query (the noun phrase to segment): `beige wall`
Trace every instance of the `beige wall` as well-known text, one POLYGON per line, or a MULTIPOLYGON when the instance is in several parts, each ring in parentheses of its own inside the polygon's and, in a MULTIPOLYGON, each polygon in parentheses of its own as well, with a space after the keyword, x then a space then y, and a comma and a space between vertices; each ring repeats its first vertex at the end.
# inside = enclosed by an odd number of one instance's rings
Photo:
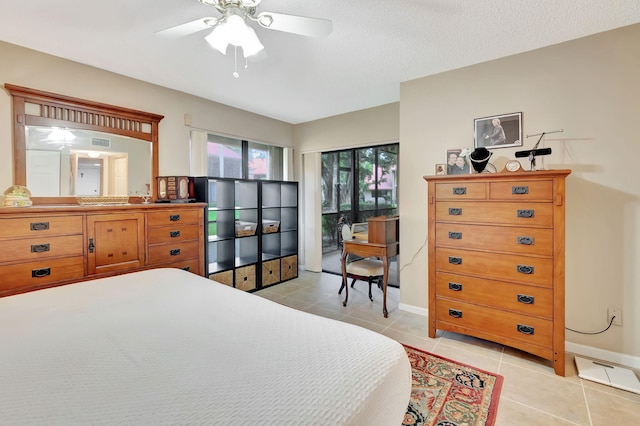
MULTIPOLYGON (((161 175, 184 175, 189 173, 189 134, 192 127, 185 126, 185 113, 190 115, 193 128, 211 131, 223 135, 240 137, 285 147, 293 147, 293 125, 186 94, 31 50, 0 41, 0 84, 9 83, 90 100, 165 115, 159 126, 159 171, 161 175)), ((0 153, 0 192, 13 183, 13 172, 11 115, 11 96, 4 90, 0 90, 0 153)))
MULTIPOLYGON (((445 149, 450 148, 473 148, 473 118, 513 112, 523 112, 523 134, 532 134, 563 128, 564 132, 547 136, 545 146, 553 148, 553 154, 544 159, 546 168, 566 168, 574 170, 567 180, 566 281, 566 326, 583 331, 602 330, 607 324, 607 307, 623 308, 623 327, 614 326, 606 333, 590 336, 567 332, 568 342, 635 357, 640 356, 640 174, 637 163, 640 158, 639 128, 640 110, 640 24, 617 30, 401 84, 400 119, 400 153, 401 171, 400 200, 402 264, 419 252, 414 261, 401 271, 401 303, 427 308, 427 255, 424 245, 426 233, 426 184, 421 176, 434 173, 434 164, 445 162, 445 149)), ((495 149, 492 162, 500 169, 516 149, 495 149)), ((524 149, 530 149, 538 138, 524 138, 524 149)))
POLYGON ((301 124, 294 126, 295 153, 296 179, 302 180, 300 204, 306 206, 319 206, 313 212, 305 211, 303 216, 301 225, 305 230, 300 246, 299 258, 306 270, 321 272, 322 242, 320 191, 320 165, 319 153, 341 149, 390 143, 397 143, 399 139, 399 103, 394 103, 301 124), (314 176, 314 172, 317 179, 307 179, 306 177, 314 176))

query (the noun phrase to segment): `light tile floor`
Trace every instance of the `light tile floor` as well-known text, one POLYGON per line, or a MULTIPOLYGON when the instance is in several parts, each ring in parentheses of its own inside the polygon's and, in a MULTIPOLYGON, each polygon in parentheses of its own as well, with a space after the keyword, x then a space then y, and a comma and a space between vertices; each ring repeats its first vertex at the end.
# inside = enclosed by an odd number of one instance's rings
POLYGON ((374 302, 368 299, 368 287, 366 282, 358 281, 354 288, 350 288, 348 307, 342 307, 343 296, 338 295, 341 277, 329 274, 300 271, 299 278, 258 291, 254 294, 297 309, 357 325, 381 333, 402 343, 454 360, 502 375, 504 379, 496 425, 583 425, 587 426, 640 425, 640 395, 580 379, 577 374, 572 354, 567 354, 566 377, 556 377, 550 362, 523 352, 491 342, 449 332, 439 332, 435 339, 428 338, 426 317, 399 310, 399 289, 389 287, 387 301, 389 317, 385 319, 382 314, 382 292, 378 289, 373 289, 374 302))

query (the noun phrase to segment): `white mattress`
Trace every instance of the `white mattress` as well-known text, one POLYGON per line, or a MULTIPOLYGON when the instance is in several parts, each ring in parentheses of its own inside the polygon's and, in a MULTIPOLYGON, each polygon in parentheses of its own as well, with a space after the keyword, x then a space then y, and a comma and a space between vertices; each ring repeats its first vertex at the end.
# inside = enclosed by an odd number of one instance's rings
POLYGON ((405 351, 400 344, 379 334, 348 324, 301 312, 177 269, 157 269, 0 298, 0 424, 16 425, 33 424, 54 425, 93 424, 308 425, 400 425, 408 404, 411 385, 411 370, 405 351))

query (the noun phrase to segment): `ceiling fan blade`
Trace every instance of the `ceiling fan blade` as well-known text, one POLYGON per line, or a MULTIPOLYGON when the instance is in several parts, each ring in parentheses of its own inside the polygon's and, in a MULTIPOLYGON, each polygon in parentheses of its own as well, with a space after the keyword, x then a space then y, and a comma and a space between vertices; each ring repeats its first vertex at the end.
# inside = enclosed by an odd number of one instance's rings
POLYGON ((177 38, 192 34, 203 30, 212 28, 218 22, 218 18, 206 17, 158 31, 155 34, 161 37, 170 38, 177 38))
POLYGON ((261 27, 312 37, 319 37, 326 36, 332 32, 332 22, 326 19, 314 18, 271 12, 261 12, 255 19, 261 27))

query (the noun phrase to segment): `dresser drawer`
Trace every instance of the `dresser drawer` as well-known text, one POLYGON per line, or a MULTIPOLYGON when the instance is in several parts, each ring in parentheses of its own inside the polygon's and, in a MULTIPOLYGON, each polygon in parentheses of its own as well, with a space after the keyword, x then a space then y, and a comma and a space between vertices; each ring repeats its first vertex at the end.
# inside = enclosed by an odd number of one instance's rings
POLYGON ((528 316, 470 304, 458 301, 436 298, 436 326, 444 329, 443 324, 448 324, 468 329, 478 330, 483 333, 502 337, 514 341, 518 341, 532 345, 547 347, 552 347, 553 327, 552 321, 528 316))
POLYGON ((456 183, 440 183, 436 184, 436 200, 465 199, 481 200, 486 198, 486 184, 482 182, 458 182, 456 183))
POLYGON ((184 209, 178 209, 174 210, 169 210, 158 212, 151 212, 147 214, 147 224, 149 227, 173 225, 192 224, 199 224, 200 220, 200 213, 198 210, 184 209))
POLYGON ((0 273, 0 293, 7 291, 16 290, 67 280, 80 279, 84 276, 84 259, 82 255, 68 258, 43 260, 25 263, 3 266, 0 273))
POLYGON ((553 184, 552 180, 540 180, 536 181, 522 181, 500 182, 494 182, 490 183, 489 195, 489 199, 496 200, 519 201, 527 201, 550 202, 553 200, 553 184))
POLYGON ((441 298, 446 298, 475 304, 484 305, 520 313, 548 318, 552 317, 553 296, 552 289, 548 288, 524 285, 444 273, 436 273, 436 297, 441 298))
POLYGON ((482 203, 452 202, 447 201, 436 203, 435 212, 435 220, 439 222, 480 223, 503 225, 508 225, 546 227, 552 227, 553 221, 553 205, 550 203, 516 203, 488 202, 482 203))
POLYGON ((54 257, 73 256, 83 256, 83 239, 82 235, 71 235, 69 236, 51 236, 39 238, 17 239, 4 242, 3 247, 0 251, 0 262, 13 262, 27 260, 34 260, 54 257))
POLYGON ((0 238, 26 238, 56 235, 62 235, 81 234, 83 231, 83 220, 82 216, 55 216, 51 217, 43 216, 44 217, 22 218, 14 218, 2 219, 2 225, 0 228, 0 238))
POLYGON ((180 242, 149 246, 148 249, 148 259, 149 265, 157 265, 163 263, 172 263, 191 258, 198 258, 199 254, 199 241, 188 241, 186 242, 180 242))
POLYGON ((191 272, 197 275, 200 275, 199 261, 196 257, 196 259, 186 259, 176 262, 169 263, 160 265, 156 265, 156 267, 161 268, 175 268, 184 270, 188 272, 191 272))
POLYGON ((551 287, 553 278, 553 260, 549 258, 529 257, 524 256, 472 251, 467 250, 436 247, 435 271, 470 275, 502 281, 528 283, 551 287))
POLYGON ((148 229, 147 233, 148 243, 149 244, 171 243, 189 240, 198 239, 201 231, 198 226, 179 226, 175 226, 153 227, 148 229))
POLYGON ((444 246, 460 248, 501 251, 522 254, 551 256, 553 252, 553 229, 537 228, 507 227, 480 225, 473 225, 458 223, 436 223, 436 233, 435 238, 436 246, 444 246))

